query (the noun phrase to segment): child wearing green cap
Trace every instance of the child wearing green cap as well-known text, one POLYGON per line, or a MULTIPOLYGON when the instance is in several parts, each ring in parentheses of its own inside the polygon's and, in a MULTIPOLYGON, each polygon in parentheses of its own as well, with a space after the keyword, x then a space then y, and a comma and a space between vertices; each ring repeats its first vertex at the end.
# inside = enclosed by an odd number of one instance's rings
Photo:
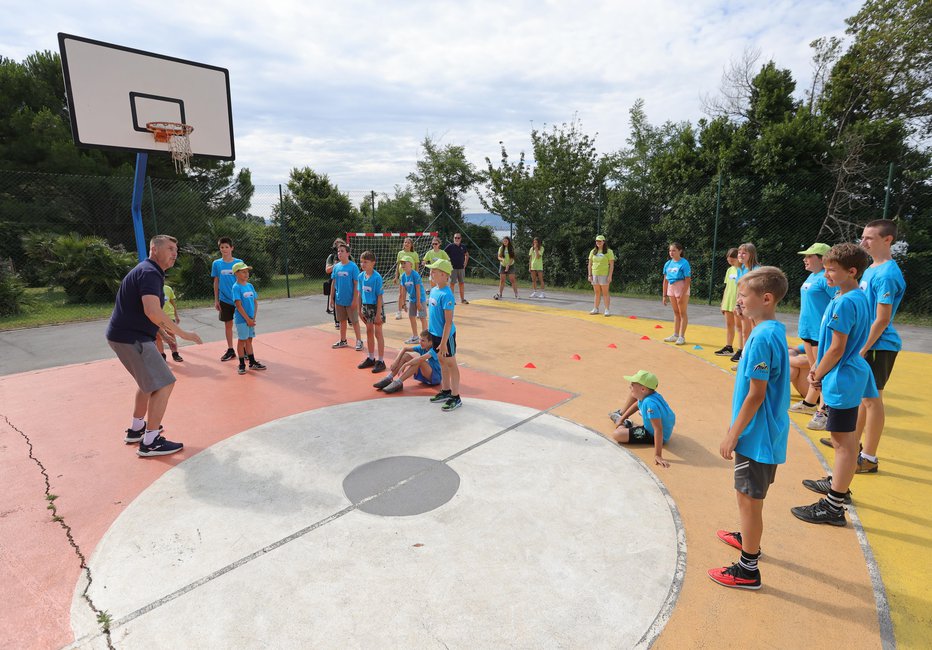
POLYGON ((655 450, 654 463, 668 469, 670 465, 662 456, 662 447, 671 437, 675 423, 675 415, 665 399, 657 391, 659 381, 655 375, 645 370, 640 370, 632 376, 624 376, 625 380, 631 382, 629 397, 622 408, 609 414, 616 428, 610 437, 620 444, 652 444, 655 450), (629 418, 639 410, 643 420, 643 425, 634 425, 629 418))
POLYGON ((431 271, 431 280, 436 286, 431 290, 428 301, 428 321, 432 347, 439 357, 442 371, 441 390, 430 399, 431 403, 443 403, 442 410, 448 412, 463 406, 459 391, 459 371, 455 356, 457 347, 456 338, 456 328, 453 322, 453 316, 455 301, 452 291, 448 285, 452 269, 451 261, 438 259, 427 266, 431 271))

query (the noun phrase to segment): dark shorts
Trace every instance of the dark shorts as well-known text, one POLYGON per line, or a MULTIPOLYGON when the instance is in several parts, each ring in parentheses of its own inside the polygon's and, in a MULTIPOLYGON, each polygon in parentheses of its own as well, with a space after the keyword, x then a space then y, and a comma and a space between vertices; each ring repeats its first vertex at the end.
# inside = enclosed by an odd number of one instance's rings
MULTIPOLYGON (((362 316, 364 324, 374 324, 376 319, 377 311, 377 304, 362 304, 362 316)), ((385 324, 385 318, 384 305, 381 311, 381 324, 385 324)))
POLYGON ((219 301, 220 308, 219 313, 219 320, 223 322, 228 322, 233 320, 234 316, 235 309, 235 305, 227 303, 223 301, 219 301))
MULTIPOLYGON (((446 347, 448 356, 455 356, 456 352, 456 334, 454 333, 448 338, 446 347)), ((440 345, 442 338, 441 336, 436 336, 432 334, 431 336, 432 342, 432 348, 440 352, 440 345)))
POLYGON ((513 263, 506 271, 505 267, 500 264, 499 267, 499 275, 514 275, 515 273, 513 263))
POLYGON ((130 343, 121 343, 108 340, 109 345, 114 351, 123 365, 136 382, 139 389, 145 393, 152 393, 175 382, 175 378, 161 354, 153 341, 130 343))
POLYGON ((830 432, 846 433, 855 431, 857 423, 859 407, 855 407, 843 409, 825 406, 827 417, 826 430, 830 432))
POLYGON ((818 341, 816 340, 809 339, 805 338, 801 338, 803 341, 813 347, 818 347, 818 341))
POLYGON ((872 371, 876 385, 878 390, 883 390, 892 372, 898 352, 886 350, 870 350, 865 357, 872 371))
POLYGON ((643 425, 636 425, 628 429, 629 435, 628 444, 646 444, 653 445, 655 441, 654 435, 647 430, 643 425))
POLYGON ((764 499, 767 494, 769 487, 774 481, 777 468, 777 464, 770 464, 760 463, 735 452, 734 481, 735 490, 755 499, 764 499))

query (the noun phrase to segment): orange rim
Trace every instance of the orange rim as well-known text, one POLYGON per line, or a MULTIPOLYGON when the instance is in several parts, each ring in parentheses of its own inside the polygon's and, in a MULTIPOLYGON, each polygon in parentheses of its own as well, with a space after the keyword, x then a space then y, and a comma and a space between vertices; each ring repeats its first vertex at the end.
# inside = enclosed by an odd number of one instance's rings
POLYGON ((147 122, 146 129, 153 133, 156 142, 168 142, 172 136, 188 136, 193 130, 193 126, 181 123, 173 122, 147 122))

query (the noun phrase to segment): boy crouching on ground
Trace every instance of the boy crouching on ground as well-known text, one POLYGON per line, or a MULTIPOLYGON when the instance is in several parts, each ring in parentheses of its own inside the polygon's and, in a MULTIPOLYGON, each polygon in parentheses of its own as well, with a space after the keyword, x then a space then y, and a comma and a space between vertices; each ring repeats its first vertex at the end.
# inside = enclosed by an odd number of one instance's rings
POLYGON ((609 415, 617 427, 610 437, 619 444, 652 444, 655 450, 654 463, 666 468, 671 466, 662 456, 663 445, 670 440, 675 424, 675 415, 665 400, 657 391, 659 381, 655 375, 640 369, 635 375, 623 377, 631 383, 629 396, 623 407, 609 415), (634 425, 629 418, 640 410, 644 425, 634 425))
POLYGON ((438 355, 431 345, 431 336, 429 331, 426 329, 420 333, 418 344, 404 347, 392 364, 386 377, 373 384, 374 388, 382 390, 386 393, 393 393, 403 390, 403 381, 412 377, 426 386, 435 386, 441 384, 442 372, 438 355))
POLYGON ((767 492, 775 477, 777 465, 785 462, 789 425, 789 360, 785 326, 775 319, 776 306, 786 294, 788 286, 786 277, 779 268, 767 266, 750 271, 739 280, 738 301, 743 313, 757 324, 747 339, 739 364, 735 381, 731 425, 720 446, 720 455, 727 460, 734 458, 734 480, 741 527, 740 532, 717 531, 718 538, 741 551, 740 560, 729 567, 712 569, 707 573, 712 580, 723 586, 755 590, 762 586, 758 563, 763 526, 762 509, 767 492))

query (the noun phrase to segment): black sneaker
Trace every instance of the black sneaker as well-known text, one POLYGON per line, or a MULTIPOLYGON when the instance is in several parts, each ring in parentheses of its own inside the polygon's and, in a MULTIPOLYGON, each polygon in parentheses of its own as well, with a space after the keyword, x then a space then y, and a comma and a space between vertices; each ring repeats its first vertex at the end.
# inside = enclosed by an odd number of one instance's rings
POLYGON ((167 357, 165 353, 163 352, 162 351, 161 355, 163 359, 163 360, 167 360, 167 357))
POLYGON ((149 446, 141 442, 136 454, 142 457, 147 457, 167 455, 183 450, 183 444, 166 440, 163 436, 159 435, 149 446))
MULTIPOLYGON (((357 365, 357 368, 360 369, 372 368, 372 367, 376 366, 376 361, 370 357, 368 357, 363 361, 357 365)), ((382 369, 384 371, 384 363, 382 369)))
POLYGON ((239 375, 243 375, 246 374, 246 365, 242 364, 238 366, 238 370, 237 371, 239 375))
POLYGON ((262 371, 267 369, 267 366, 257 361, 249 361, 249 369, 252 370, 262 371))
POLYGON ((387 376, 382 379, 374 383, 373 387, 379 390, 383 389, 390 384, 393 380, 393 378, 387 376))
POLYGON ((454 410, 462 406, 462 402, 461 397, 457 396, 455 397, 450 397, 444 404, 441 410, 447 412, 454 410))
POLYGON ((451 391, 447 390, 442 390, 435 395, 430 398, 430 403, 444 403, 452 397, 451 391))
MULTIPOLYGON (((822 494, 827 495, 831 487, 832 476, 827 476, 817 480, 807 479, 802 481, 803 486, 812 491, 822 494)), ((849 504, 852 502, 850 488, 846 493, 844 499, 844 503, 849 504)))
POLYGON ((730 359, 731 362, 735 362, 736 363, 740 361, 742 354, 742 349, 739 348, 730 359))
POLYGON ((178 362, 183 362, 183 359, 181 355, 177 352, 172 352, 172 355, 173 361, 178 362))
POLYGON ((734 350, 732 346, 726 345, 713 353, 717 356, 730 356, 734 354, 734 350))
POLYGON ((375 374, 383 372, 387 369, 383 360, 377 360, 373 366, 371 372, 375 374))
POLYGON ((837 511, 830 506, 829 502, 825 499, 820 499, 818 502, 807 506, 791 507, 791 513, 799 519, 809 523, 820 524, 826 524, 844 527, 847 523, 843 509, 837 511))
MULTIPOLYGON (((128 444, 137 444, 142 440, 146 428, 145 424, 141 429, 137 430, 127 429, 124 438, 124 442, 128 444)), ((164 429, 164 427, 160 425, 159 430, 160 434, 164 429)))
POLYGON ((232 348, 228 348, 228 349, 221 358, 220 360, 224 362, 227 361, 236 359, 237 357, 235 350, 232 348))
POLYGON ((332 349, 336 349, 348 347, 348 344, 346 340, 341 340, 331 345, 332 349))

